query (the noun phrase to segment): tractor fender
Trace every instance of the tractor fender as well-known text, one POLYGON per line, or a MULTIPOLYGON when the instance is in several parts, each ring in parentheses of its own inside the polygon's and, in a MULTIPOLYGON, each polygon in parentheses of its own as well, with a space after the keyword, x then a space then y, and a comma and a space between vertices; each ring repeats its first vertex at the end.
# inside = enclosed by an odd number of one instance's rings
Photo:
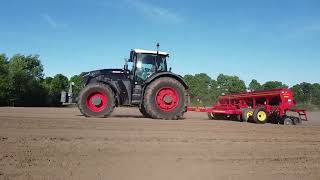
POLYGON ((86 81, 86 87, 89 84, 94 83, 98 83, 96 82, 101 83, 107 85, 111 88, 115 95, 116 103, 116 105, 119 105, 120 103, 120 96, 119 98, 120 91, 117 86, 116 82, 111 80, 111 79, 106 77, 102 74, 99 75, 94 77, 90 76, 86 81))
POLYGON ((156 79, 163 77, 170 77, 175 79, 181 83, 185 88, 187 91, 189 87, 188 86, 184 80, 183 80, 182 76, 175 74, 171 72, 161 72, 156 74, 152 76, 151 76, 147 79, 146 80, 144 84, 144 89, 145 87, 156 79))

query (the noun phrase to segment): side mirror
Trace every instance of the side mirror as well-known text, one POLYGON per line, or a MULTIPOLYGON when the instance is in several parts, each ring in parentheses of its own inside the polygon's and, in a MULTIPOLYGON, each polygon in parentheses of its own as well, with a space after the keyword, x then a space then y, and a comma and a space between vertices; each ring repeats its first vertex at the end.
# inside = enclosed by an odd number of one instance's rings
POLYGON ((126 58, 125 61, 124 70, 128 70, 128 60, 126 58))

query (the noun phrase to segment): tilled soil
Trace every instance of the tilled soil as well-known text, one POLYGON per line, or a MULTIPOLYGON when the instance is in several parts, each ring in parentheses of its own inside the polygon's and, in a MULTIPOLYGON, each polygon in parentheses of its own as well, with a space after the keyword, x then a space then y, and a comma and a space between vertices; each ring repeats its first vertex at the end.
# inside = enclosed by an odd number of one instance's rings
POLYGON ((108 179, 112 180, 123 179, 137 180, 170 179, 176 180, 223 179, 289 179, 320 179, 320 112, 310 112, 310 121, 298 126, 286 126, 274 124, 267 124, 261 125, 231 121, 224 121, 208 120, 206 114, 200 113, 186 113, 186 119, 174 121, 146 119, 142 117, 138 110, 133 108, 118 108, 110 118, 84 118, 76 108, 0 108, 0 179, 108 179))

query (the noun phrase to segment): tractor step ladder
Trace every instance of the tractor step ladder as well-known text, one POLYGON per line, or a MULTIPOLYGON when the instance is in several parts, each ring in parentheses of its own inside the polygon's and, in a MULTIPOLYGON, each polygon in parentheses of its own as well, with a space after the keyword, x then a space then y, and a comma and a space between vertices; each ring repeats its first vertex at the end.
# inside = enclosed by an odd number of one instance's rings
POLYGON ((142 95, 142 86, 140 85, 135 85, 133 89, 132 100, 132 104, 140 104, 142 95))

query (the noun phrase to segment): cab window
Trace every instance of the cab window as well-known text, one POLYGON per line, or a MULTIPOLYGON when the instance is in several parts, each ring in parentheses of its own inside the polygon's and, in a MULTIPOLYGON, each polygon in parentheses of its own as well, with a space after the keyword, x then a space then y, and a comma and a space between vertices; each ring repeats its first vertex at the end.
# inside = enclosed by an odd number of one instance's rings
POLYGON ((154 55, 146 54, 138 54, 137 57, 136 66, 136 70, 135 75, 136 73, 136 80, 138 83, 142 83, 150 76, 156 71, 155 58, 155 56, 154 55))
POLYGON ((149 77, 156 72, 158 72, 167 71, 166 56, 162 56, 154 54, 137 54, 136 63, 136 71, 135 69, 136 80, 138 83, 142 83, 149 77))

